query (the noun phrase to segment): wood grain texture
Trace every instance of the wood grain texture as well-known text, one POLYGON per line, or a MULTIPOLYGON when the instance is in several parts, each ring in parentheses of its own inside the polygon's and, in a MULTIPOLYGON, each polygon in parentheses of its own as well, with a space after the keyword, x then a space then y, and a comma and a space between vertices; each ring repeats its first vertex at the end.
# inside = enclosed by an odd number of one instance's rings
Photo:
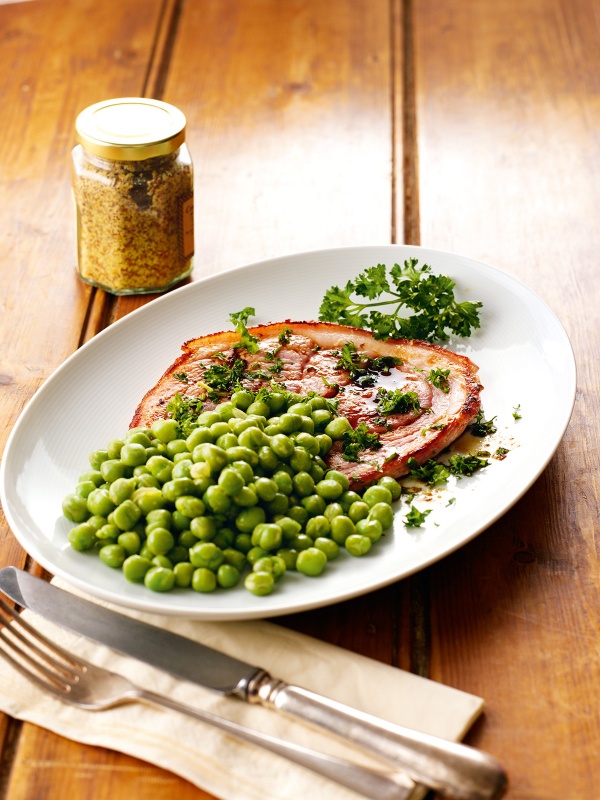
POLYGON ((459 252, 496 264, 534 288, 555 310, 571 338, 578 364, 578 395, 572 422, 556 455, 536 484, 508 515, 468 546, 427 571, 431 606, 431 677, 487 698, 486 721, 474 730, 472 741, 494 753, 510 771, 510 800, 572 800, 593 795, 600 730, 597 708, 600 673, 598 593, 598 544, 594 529, 598 518, 598 283, 595 276, 600 233, 594 218, 600 199, 598 176, 600 56, 597 45, 600 23, 596 8, 584 1, 499 3, 483 1, 473 4, 425 0, 414 5, 414 28, 421 234, 422 244, 459 252))

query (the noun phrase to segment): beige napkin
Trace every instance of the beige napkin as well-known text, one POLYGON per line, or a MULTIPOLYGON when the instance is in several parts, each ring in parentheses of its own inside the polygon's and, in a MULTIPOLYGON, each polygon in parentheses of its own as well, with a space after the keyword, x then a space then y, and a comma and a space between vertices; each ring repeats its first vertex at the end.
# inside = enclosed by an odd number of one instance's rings
MULTIPOLYGON (((222 800, 295 800, 306 795, 322 800, 356 800, 358 795, 264 750, 240 742, 212 728, 177 713, 135 703, 100 712, 90 712, 71 707, 37 690, 0 658, 0 710, 16 718, 26 720, 71 739, 124 752, 160 766, 183 777, 222 800)), ((204 622, 132 612, 128 613, 267 669, 272 675, 393 722, 458 742, 482 710, 483 701, 479 698, 289 630, 276 624, 260 621, 228 622, 204 622)), ((357 760, 357 751, 346 747, 336 739, 271 710, 219 695, 99 646, 24 611, 25 616, 52 639, 94 663, 127 676, 137 684, 253 728, 318 750, 357 760)), ((56 579, 52 582, 72 592, 73 588, 56 579)), ((417 786, 414 797, 424 794, 417 786)))

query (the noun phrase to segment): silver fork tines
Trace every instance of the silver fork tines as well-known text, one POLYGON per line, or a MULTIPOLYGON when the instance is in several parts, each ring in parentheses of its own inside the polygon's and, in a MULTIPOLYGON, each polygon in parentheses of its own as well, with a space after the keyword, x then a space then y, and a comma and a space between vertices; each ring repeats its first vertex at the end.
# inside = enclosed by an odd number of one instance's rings
POLYGON ((0 654, 12 667, 42 690, 50 693, 62 701, 87 710, 103 710, 128 702, 137 701, 173 710, 215 727, 237 738, 268 750, 315 772, 366 797, 382 800, 408 800, 415 787, 414 783, 401 773, 388 769, 374 769, 316 751, 251 729, 221 717, 177 702, 166 696, 138 687, 122 676, 92 664, 49 640, 0 598, 0 654))

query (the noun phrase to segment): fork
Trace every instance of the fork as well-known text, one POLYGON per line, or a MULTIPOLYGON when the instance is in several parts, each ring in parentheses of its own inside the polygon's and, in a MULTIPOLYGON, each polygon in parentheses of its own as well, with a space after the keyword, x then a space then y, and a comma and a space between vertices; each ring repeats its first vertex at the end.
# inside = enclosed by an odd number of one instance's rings
POLYGON ((41 689, 74 706, 91 711, 101 711, 130 702, 140 702, 173 710, 219 729, 239 739, 261 747, 298 764, 365 797, 381 800, 408 800, 416 785, 400 772, 373 769, 259 732, 206 711, 190 707, 165 696, 139 687, 123 676, 95 665, 53 643, 25 620, 0 597, 0 655, 22 675, 41 689))

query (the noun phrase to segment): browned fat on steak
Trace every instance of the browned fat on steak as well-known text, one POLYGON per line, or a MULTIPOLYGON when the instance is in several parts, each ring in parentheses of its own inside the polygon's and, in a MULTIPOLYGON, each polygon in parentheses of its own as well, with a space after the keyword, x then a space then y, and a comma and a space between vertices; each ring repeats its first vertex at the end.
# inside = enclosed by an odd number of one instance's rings
MULTIPOLYGON (((286 321, 252 328, 248 331, 259 340, 259 350, 254 355, 239 347, 240 335, 232 331, 221 332, 190 340, 183 345, 183 352, 142 400, 130 425, 150 427, 154 420, 168 416, 167 405, 176 394, 200 397, 207 391, 202 377, 208 368, 217 364, 232 364, 239 358, 247 363, 241 385, 254 391, 275 381, 290 391, 303 395, 314 392, 339 402, 337 414, 347 417, 354 429, 362 422, 379 435, 379 448, 359 451, 357 461, 349 461, 342 455, 342 442, 336 442, 326 458, 328 465, 347 474, 353 488, 361 488, 383 475, 400 477, 408 472, 407 462, 412 457, 421 463, 437 455, 462 434, 480 408, 480 386, 476 365, 469 359, 434 344, 409 340, 378 341, 368 331, 327 323, 286 321), (372 371, 373 385, 362 386, 353 381, 348 370, 339 367, 341 349, 349 342, 354 344, 358 354, 366 359, 392 357, 401 362, 381 372, 372 371), (417 394, 418 402, 405 413, 383 413, 378 405, 383 390, 417 394), (284 329, 289 330, 285 344, 281 345, 280 336, 284 329)), ((203 408, 208 411, 215 403, 205 399, 203 408)))

